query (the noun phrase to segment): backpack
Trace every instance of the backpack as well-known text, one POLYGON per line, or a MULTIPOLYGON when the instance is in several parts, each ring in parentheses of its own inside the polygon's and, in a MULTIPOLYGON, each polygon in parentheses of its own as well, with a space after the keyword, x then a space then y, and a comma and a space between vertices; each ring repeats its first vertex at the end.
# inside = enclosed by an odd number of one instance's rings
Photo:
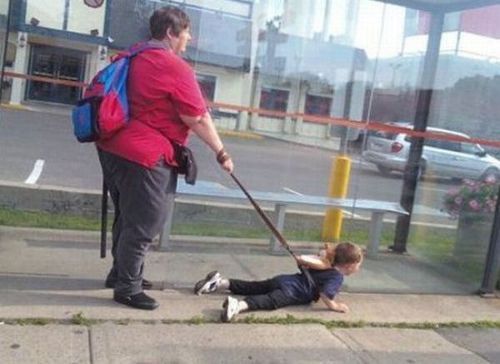
POLYGON ((131 59, 138 54, 148 49, 164 49, 164 46, 152 44, 145 42, 132 47, 127 51, 119 54, 112 59, 110 64, 97 73, 85 91, 83 97, 72 110, 73 133, 79 142, 92 142, 107 139, 113 135, 119 130, 128 124, 129 120, 129 108, 127 94, 127 88, 128 72, 131 59))

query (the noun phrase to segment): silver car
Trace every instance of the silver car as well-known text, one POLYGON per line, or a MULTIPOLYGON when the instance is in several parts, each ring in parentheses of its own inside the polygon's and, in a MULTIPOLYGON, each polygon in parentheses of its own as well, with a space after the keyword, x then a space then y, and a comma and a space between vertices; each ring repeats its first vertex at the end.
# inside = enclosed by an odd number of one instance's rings
MULTIPOLYGON (((426 139, 424 143, 420 176, 431 176, 459 179, 465 178, 472 179, 485 179, 489 177, 500 178, 500 161, 485 152, 478 144, 431 139, 426 139)), ((409 136, 402 133, 396 134, 385 132, 378 132, 368 137, 367 147, 363 154, 363 158, 367 161, 375 164, 381 173, 388 174, 394 171, 404 171, 410 148, 411 140, 409 136)), ((470 138, 466 134, 428 126, 427 131, 440 133, 470 138)))

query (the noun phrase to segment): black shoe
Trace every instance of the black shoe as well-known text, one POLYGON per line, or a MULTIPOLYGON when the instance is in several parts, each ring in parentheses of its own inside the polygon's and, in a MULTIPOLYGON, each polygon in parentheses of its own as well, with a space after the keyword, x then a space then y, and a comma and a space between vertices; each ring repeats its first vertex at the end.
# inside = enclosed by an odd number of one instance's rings
MULTIPOLYGON (((141 286, 143 290, 151 290, 153 287, 153 283, 150 281, 146 279, 143 279, 142 282, 141 286)), ((116 283, 116 279, 112 279, 108 278, 105 282, 105 287, 108 288, 115 288, 116 283)))
POLYGON ((137 294, 129 296, 125 296, 119 295, 115 293, 113 296, 114 301, 132 307, 145 310, 152 310, 156 309, 159 305, 157 301, 151 297, 148 296, 142 292, 137 294))

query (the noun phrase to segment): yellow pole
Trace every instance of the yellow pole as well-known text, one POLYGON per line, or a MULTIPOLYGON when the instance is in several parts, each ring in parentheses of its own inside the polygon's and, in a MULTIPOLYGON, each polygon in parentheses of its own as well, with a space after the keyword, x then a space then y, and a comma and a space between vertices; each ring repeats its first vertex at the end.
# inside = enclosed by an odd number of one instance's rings
MULTIPOLYGON (((345 198, 347 195, 349 181, 351 166, 351 159, 344 155, 339 155, 333 159, 331 172, 329 182, 329 196, 333 198, 345 198)), ((326 211, 323 225, 322 236, 323 241, 339 241, 342 225, 342 210, 337 208, 331 208, 326 211)))

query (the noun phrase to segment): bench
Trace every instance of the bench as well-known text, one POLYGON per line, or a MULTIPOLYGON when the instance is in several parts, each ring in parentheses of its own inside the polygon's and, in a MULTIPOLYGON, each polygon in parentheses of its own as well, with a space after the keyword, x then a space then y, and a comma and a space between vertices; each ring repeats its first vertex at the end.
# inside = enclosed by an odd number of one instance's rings
MULTIPOLYGON (((355 207, 357 211, 366 211, 371 213, 371 219, 369 233, 370 239, 367 248, 367 256, 375 257, 378 251, 383 224, 384 214, 408 215, 407 211, 402 208, 399 203, 364 199, 332 198, 308 195, 297 195, 289 193, 282 193, 249 191, 253 198, 259 203, 273 203, 276 217, 275 226, 282 233, 284 225, 286 209, 290 206, 311 206, 325 208, 338 208, 343 209, 355 207)), ((165 225, 159 240, 159 248, 168 246, 172 224, 176 197, 193 197, 216 201, 245 202, 250 203, 241 190, 228 188, 220 184, 213 182, 198 180, 194 186, 185 184, 184 180, 179 177, 176 195, 169 196, 168 205, 168 213, 165 225)), ((281 252, 280 243, 272 236, 270 240, 270 252, 281 252)))

